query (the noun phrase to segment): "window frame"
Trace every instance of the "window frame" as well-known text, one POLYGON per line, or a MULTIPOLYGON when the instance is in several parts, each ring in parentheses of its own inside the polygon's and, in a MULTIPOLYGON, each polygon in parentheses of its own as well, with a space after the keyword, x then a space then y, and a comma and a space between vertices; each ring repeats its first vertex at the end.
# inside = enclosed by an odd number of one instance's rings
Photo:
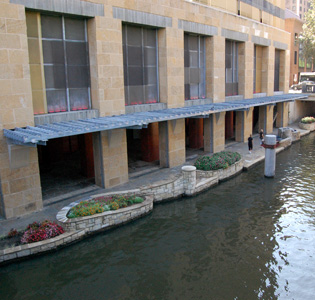
POLYGON ((238 76, 239 68, 239 61, 238 63, 239 57, 238 59, 239 51, 239 42, 237 41, 226 39, 225 44, 225 96, 232 96, 239 95, 239 88, 238 90, 239 80, 238 76), (228 68, 226 64, 227 58, 227 43, 231 43, 231 51, 229 55, 231 56, 231 67, 228 68), (228 81, 228 70, 231 70, 231 81, 228 81), (228 83, 228 86, 232 86, 232 95, 228 92, 231 92, 227 86, 228 83))
MULTIPOLYGON (((76 111, 87 110, 91 109, 91 80, 90 73, 89 50, 88 40, 87 23, 87 18, 71 17, 63 15, 54 15, 46 13, 41 13, 40 16, 41 20, 40 22, 41 30, 43 30, 42 17, 60 17, 61 19, 62 38, 50 38, 41 36, 41 44, 44 49, 44 41, 51 41, 62 42, 63 52, 63 64, 49 63, 45 62, 45 55, 43 49, 43 68, 47 67, 62 66, 64 67, 65 82, 66 102, 66 109, 59 112, 69 112, 76 111), (69 84, 68 71, 68 67, 86 67, 87 75, 87 88, 87 97, 88 95, 87 103, 87 107, 80 109, 71 109, 70 90, 81 89, 83 88, 70 88, 69 84), (86 58, 85 56, 86 63, 85 65, 75 64, 70 64, 67 55, 67 42, 76 43, 85 43, 85 48, 86 58), (80 20, 84 22, 84 40, 77 40, 66 38, 66 19, 73 19, 80 20)), ((45 87, 47 106, 47 113, 57 113, 60 111, 50 111, 48 108, 49 106, 47 94, 47 91, 56 91, 61 89, 55 88, 49 88, 45 87)), ((47 74, 44 70, 45 83, 47 74)))
POLYGON ((160 102, 159 81, 159 67, 158 44, 158 28, 142 26, 138 26, 134 24, 124 23, 122 25, 122 43, 123 49, 124 71, 124 77, 125 99, 125 106, 142 105, 148 104, 159 103, 160 102), (136 28, 141 30, 141 46, 140 44, 141 52, 141 57, 142 79, 142 90, 143 94, 142 101, 138 103, 136 102, 131 102, 130 97, 131 92, 130 91, 130 78, 129 69, 132 64, 129 64, 129 51, 128 46, 130 46, 128 43, 128 35, 127 31, 129 27, 136 28), (150 86, 156 85, 156 99, 150 100, 146 99, 146 87, 151 85, 150 84, 145 85, 145 69, 150 65, 145 63, 145 58, 144 51, 145 53, 145 48, 150 49, 155 49, 155 57, 156 65, 155 63, 156 73, 155 71, 156 79, 156 83, 150 86), (145 45, 144 40, 144 30, 147 29, 155 30, 155 47, 145 45))
POLYGON ((184 73, 185 83, 184 81, 185 88, 185 92, 184 98, 185 96, 185 101, 192 100, 205 99, 206 97, 206 41, 206 37, 202 35, 193 34, 184 32, 184 73), (191 69, 190 63, 192 55, 190 55, 194 52, 196 52, 198 57, 198 66, 194 68, 199 70, 199 78, 198 83, 191 83, 190 73, 186 73, 191 69), (191 50, 189 47, 189 37, 197 37, 197 50, 191 50), (198 86, 198 96, 191 98, 191 85, 198 86), (187 78, 189 78, 189 82, 186 82, 187 78), (188 60, 189 65, 186 64, 188 60), (188 48, 186 50, 186 44, 188 48), (202 71, 202 77, 200 76, 202 71), (189 88, 189 93, 188 90, 187 85, 189 88))

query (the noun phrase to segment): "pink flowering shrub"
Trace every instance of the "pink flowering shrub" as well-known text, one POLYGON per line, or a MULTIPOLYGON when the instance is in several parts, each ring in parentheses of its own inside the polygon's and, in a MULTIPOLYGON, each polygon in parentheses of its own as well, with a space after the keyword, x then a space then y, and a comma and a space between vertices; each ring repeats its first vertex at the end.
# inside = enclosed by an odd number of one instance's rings
POLYGON ((50 220, 46 220, 42 222, 35 222, 31 224, 29 224, 21 239, 21 244, 31 243, 40 241, 52 238, 57 236, 65 232, 63 228, 59 225, 54 222, 48 221, 50 220))

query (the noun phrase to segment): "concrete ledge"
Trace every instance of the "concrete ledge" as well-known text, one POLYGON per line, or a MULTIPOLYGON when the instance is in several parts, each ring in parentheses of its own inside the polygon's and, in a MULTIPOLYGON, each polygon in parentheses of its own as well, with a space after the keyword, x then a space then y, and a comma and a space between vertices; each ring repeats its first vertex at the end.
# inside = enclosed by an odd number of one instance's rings
POLYGON ((252 38, 251 39, 253 43, 259 45, 263 46, 267 46, 267 47, 271 45, 271 41, 272 40, 261 37, 252 35, 252 38))
POLYGON ((125 108, 125 112, 126 114, 130 114, 140 112, 152 111, 165 109, 167 108, 167 104, 165 103, 156 103, 152 104, 148 104, 138 105, 126 106, 125 108))
POLYGON ((95 109, 91 109, 93 110, 85 110, 68 112, 56 113, 49 114, 35 115, 34 118, 35 125, 39 125, 50 124, 60 122, 77 120, 81 120, 94 118, 98 118, 99 116, 99 111, 95 109))
POLYGON ((102 4, 90 3, 92 2, 77 0, 66 0, 68 1, 60 0, 10 0, 10 3, 23 5, 27 8, 45 11, 63 13, 91 17, 100 16, 104 16, 104 5, 102 4))
POLYGON ((277 49, 284 50, 288 50, 288 44, 282 43, 283 42, 273 41, 273 46, 277 49))
POLYGON ((127 9, 117 7, 113 7, 113 17, 117 19, 121 19, 121 20, 126 22, 152 26, 163 28, 166 27, 172 27, 172 18, 159 15, 157 15, 149 13, 127 9))
POLYGON ((185 107, 193 106, 198 105, 204 105, 213 103, 213 100, 209 98, 205 99, 201 99, 191 100, 185 100, 185 107))
POLYGON ((198 23, 182 20, 178 20, 178 28, 184 30, 182 31, 193 33, 209 36, 214 36, 218 34, 218 28, 213 26, 206 25, 204 24, 198 23))
POLYGON ((249 38, 248 34, 236 31, 234 31, 227 29, 222 28, 221 31, 221 35, 226 38, 229 39, 237 41, 245 42, 249 40, 249 38))

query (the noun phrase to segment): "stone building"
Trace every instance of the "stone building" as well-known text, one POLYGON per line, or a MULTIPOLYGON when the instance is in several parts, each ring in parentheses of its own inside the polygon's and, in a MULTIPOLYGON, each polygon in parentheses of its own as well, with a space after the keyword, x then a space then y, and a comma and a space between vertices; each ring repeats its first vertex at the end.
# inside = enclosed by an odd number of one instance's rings
POLYGON ((99 187, 107 188, 128 182, 128 164, 131 160, 156 161, 163 167, 173 167, 185 162, 187 148, 197 148, 211 153, 223 150, 229 139, 245 142, 250 134, 260 128, 270 134, 274 125, 279 127, 288 125, 288 103, 300 96, 288 95, 290 58, 290 34, 285 31, 284 1, 207 0, 203 1, 179 0, 88 0, 0 0, 0 149, 0 214, 8 219, 42 209, 46 188, 43 184, 48 173, 56 182, 61 173, 79 165, 81 173, 87 178, 92 178, 99 187), (60 165, 59 173, 51 171, 60 165), (64 156, 69 160, 65 166, 64 156))

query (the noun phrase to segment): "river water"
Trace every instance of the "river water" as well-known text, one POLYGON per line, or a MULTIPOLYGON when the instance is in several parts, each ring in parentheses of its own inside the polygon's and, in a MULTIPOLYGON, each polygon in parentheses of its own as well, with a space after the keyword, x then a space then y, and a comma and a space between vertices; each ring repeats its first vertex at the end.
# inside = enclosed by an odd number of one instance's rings
POLYGON ((249 299, 315 299, 315 134, 311 134, 277 156, 276 176, 272 179, 264 178, 262 164, 197 196, 155 206, 154 211, 149 215, 137 221, 111 231, 98 234, 60 251, 0 268, 0 299, 46 299, 78 299, 137 299, 199 299, 249 299))

